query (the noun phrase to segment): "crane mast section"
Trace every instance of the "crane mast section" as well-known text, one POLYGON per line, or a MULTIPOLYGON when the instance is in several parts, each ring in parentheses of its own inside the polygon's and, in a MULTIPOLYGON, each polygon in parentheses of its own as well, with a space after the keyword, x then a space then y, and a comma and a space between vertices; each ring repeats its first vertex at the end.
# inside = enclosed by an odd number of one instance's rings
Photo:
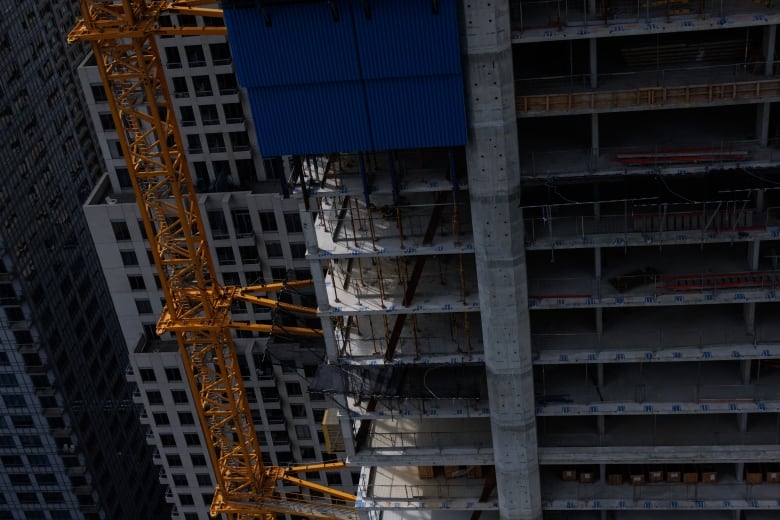
MULTIPOLYGON (((206 444, 216 475, 217 487, 212 511, 219 514, 228 503, 262 504, 263 497, 273 493, 275 482, 264 470, 234 347, 228 328, 231 293, 217 284, 195 192, 183 153, 183 143, 179 133, 154 33, 126 38, 90 38, 135 192, 160 278, 167 305, 158 328, 160 333, 174 327, 188 380, 204 434, 208 437, 206 444)), ((74 41, 81 34, 111 33, 149 24, 159 17, 158 3, 134 2, 124 1, 122 9, 106 9, 106 5, 87 0, 82 3, 83 20, 70 36, 74 41), (116 31, 106 31, 110 25, 116 31)))
MULTIPOLYGON (((184 148, 155 38, 161 34, 190 34, 158 25, 163 13, 213 15, 220 12, 197 7, 211 2, 200 0, 169 2, 138 0, 81 0, 82 18, 68 36, 68 42, 90 40, 128 169, 167 305, 157 326, 158 333, 172 332, 176 336, 185 371, 216 477, 216 489, 210 515, 226 514, 234 520, 273 519, 278 512, 314 518, 356 520, 355 496, 292 476, 299 469, 264 466, 245 391, 230 328, 282 334, 322 336, 322 330, 238 322, 230 320, 231 301, 238 299, 275 309, 311 315, 317 314, 311 309, 277 301, 255 294, 306 286, 309 281, 274 284, 244 288, 222 287, 217 282, 195 191, 183 152, 184 148), (275 484, 284 480, 331 496, 337 503, 291 493, 279 493, 275 484)), ((306 466, 310 470, 343 468, 343 463, 306 466)), ((214 34, 225 35, 225 27, 212 27, 214 34)))

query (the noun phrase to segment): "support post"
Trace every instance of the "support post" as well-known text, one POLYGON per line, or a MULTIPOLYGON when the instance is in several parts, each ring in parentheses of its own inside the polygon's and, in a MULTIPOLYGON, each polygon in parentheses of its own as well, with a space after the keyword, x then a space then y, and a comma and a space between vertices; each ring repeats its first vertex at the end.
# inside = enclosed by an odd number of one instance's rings
POLYGON ((592 37, 589 41, 590 82, 590 86, 594 89, 598 87, 598 73, 597 50, 597 39, 592 37))
POLYGON ((776 41, 777 25, 773 25, 765 26, 764 39, 764 53, 765 59, 764 76, 774 76, 774 69, 775 51, 776 41))
POLYGON ((746 385, 750 384, 751 380, 751 370, 752 360, 740 360, 740 371, 742 383, 746 385))
POLYGON ((599 148, 600 144, 599 135, 599 117, 597 113, 591 114, 591 152, 593 167, 595 169, 597 169, 599 156, 600 154, 599 148))
POLYGON ((509 6, 508 1, 482 0, 463 0, 460 8, 466 103, 469 139, 465 147, 480 302, 486 376, 491 412, 491 430, 500 520, 542 520, 541 492, 537 447, 530 323, 528 306, 523 216, 520 204, 520 173, 509 6))

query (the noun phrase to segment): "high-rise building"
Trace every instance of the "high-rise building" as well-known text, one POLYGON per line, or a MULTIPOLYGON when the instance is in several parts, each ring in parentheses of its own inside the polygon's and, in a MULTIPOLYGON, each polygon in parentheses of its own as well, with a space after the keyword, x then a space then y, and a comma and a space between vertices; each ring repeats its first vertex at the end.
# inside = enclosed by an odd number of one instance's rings
POLYGON ((164 518, 169 514, 151 457, 125 375, 129 357, 81 208, 102 169, 75 70, 86 53, 86 46, 66 46, 66 36, 76 17, 78 4, 62 0, 39 2, 25 0, 4 6, 0 29, 0 259, 0 519, 117 519, 164 518))
POLYGON ((779 10, 767 2, 559 2, 471 0, 270 3, 237 0, 223 4, 240 85, 246 90, 264 156, 295 154, 322 158, 321 167, 309 167, 298 196, 312 208, 301 215, 324 328, 327 360, 316 379, 333 393, 335 421, 327 432, 353 467, 363 466, 356 505, 365 518, 464 518, 567 519, 768 519, 778 515, 779 436, 777 290, 777 110, 780 88, 775 72, 779 10))
MULTIPOLYGON (((262 161, 250 113, 236 82, 231 53, 224 36, 186 37, 160 37, 158 43, 190 168, 220 284, 238 286, 311 278, 298 201, 284 194, 290 170, 289 162, 278 159, 262 161)), ((154 461, 162 467, 158 478, 166 487, 166 500, 173 505, 172 519, 207 519, 214 491, 213 471, 174 336, 157 337, 155 327, 164 303, 159 282, 109 108, 94 60, 90 55, 79 68, 80 80, 107 167, 84 206, 90 230, 130 354, 128 377, 137 388, 134 399, 145 408, 141 419, 147 426, 147 440, 154 448, 154 461)), ((234 341, 265 464, 276 465, 303 464, 336 458, 325 451, 320 425, 328 405, 323 394, 309 389, 309 381, 325 356, 322 341, 291 342, 290 338, 266 338, 250 332, 237 331, 234 341)), ((231 313, 236 320, 268 323, 291 319, 259 306, 236 302, 231 313)), ((306 479, 330 485, 355 488, 358 475, 346 470, 339 472, 309 472, 306 479)), ((217 23, 221 20, 179 14, 164 18, 160 23, 186 27, 217 23)), ((303 290, 279 293, 282 300, 315 306, 313 295, 303 290)), ((318 318, 298 325, 319 328, 318 318)))

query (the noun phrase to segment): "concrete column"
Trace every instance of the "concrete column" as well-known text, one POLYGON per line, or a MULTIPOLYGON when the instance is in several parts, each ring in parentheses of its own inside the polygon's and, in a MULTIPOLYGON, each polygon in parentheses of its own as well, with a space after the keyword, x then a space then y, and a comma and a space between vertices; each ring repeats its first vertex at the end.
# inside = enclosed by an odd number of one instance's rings
POLYGON ((775 25, 765 26, 764 39, 764 52, 765 60, 764 75, 771 76, 774 74, 774 64, 777 26, 775 25))
POLYGON ((595 309, 596 331, 597 335, 600 339, 603 335, 603 308, 599 307, 595 309))
POLYGON ((745 329, 746 334, 751 335, 755 335, 755 312, 756 306, 755 302, 751 302, 743 304, 743 314, 745 329))
POLYGON ((770 103, 762 103, 757 105, 756 124, 756 137, 759 141, 759 144, 764 147, 768 145, 770 112, 770 103))
POLYGON ((757 211, 764 211, 765 207, 765 199, 764 194, 765 196, 764 190, 760 188, 756 190, 756 207, 757 211))
POLYGON ((607 479, 606 472, 606 464, 600 464, 599 467, 599 481, 601 484, 605 484, 607 479))
POLYGON ((591 152, 594 169, 598 166, 598 159, 600 154, 599 147, 599 122, 598 113, 591 114, 591 152))
POLYGON ((749 268, 753 271, 757 271, 759 266, 760 254, 760 240, 756 239, 748 243, 748 264, 749 268))
POLYGON ((744 478, 744 462, 737 462, 736 465, 736 478, 737 482, 742 482, 744 478))
POLYGON ((605 416, 603 415, 598 415, 597 418, 597 428, 599 435, 604 435, 605 433, 605 416))
POLYGON ((520 179, 509 8, 508 1, 482 0, 463 0, 462 5, 462 44, 465 54, 464 67, 468 128, 469 136, 466 151, 476 266, 478 275, 483 340, 491 415, 491 426, 500 519, 505 520, 542 520, 533 379, 522 212, 520 208, 520 179))
POLYGON ((596 365, 597 369, 597 384, 598 388, 603 388, 604 384, 604 367, 603 363, 599 363, 596 365))
POLYGON ((739 414, 738 415, 738 428, 739 432, 744 433, 747 431, 747 427, 748 417, 746 413, 741 413, 739 414))
POLYGON ((589 41, 589 52, 590 74, 590 80, 591 88, 597 88, 598 84, 598 72, 597 49, 597 39, 592 37, 589 41))
POLYGON ((751 383, 751 365, 752 364, 751 360, 740 360, 740 372, 742 383, 746 385, 751 383))

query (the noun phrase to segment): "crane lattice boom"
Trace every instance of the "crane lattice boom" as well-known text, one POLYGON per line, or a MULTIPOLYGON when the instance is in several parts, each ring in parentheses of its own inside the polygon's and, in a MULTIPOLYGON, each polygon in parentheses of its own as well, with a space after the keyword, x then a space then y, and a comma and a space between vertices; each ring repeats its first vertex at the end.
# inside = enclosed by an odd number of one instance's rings
POLYGON ((311 284, 307 281, 239 288, 218 285, 179 131, 156 40, 156 35, 226 35, 225 27, 162 27, 159 22, 163 14, 183 14, 221 17, 221 11, 200 7, 212 1, 81 0, 82 18, 67 38, 70 42, 86 40, 91 43, 156 264, 167 305, 158 324, 158 333, 173 332, 176 338, 216 476, 216 488, 211 515, 226 514, 235 519, 274 518, 274 513, 287 513, 314 518, 355 519, 355 496, 294 477, 299 472, 341 468, 343 462, 288 468, 264 466, 229 328, 234 327, 274 334, 319 336, 322 330, 236 322, 228 314, 234 298, 274 308, 312 315, 317 311, 265 298, 262 294, 311 284), (339 504, 280 492, 276 485, 284 480, 330 496, 339 504))

